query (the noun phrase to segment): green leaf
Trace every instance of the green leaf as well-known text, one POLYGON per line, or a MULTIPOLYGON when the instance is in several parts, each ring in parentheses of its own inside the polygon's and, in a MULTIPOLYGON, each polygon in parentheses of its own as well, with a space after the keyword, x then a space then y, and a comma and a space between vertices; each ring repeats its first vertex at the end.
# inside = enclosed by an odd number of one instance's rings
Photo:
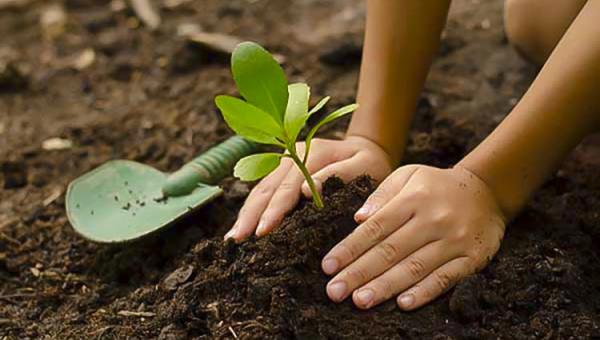
POLYGON ((276 138, 285 140, 282 128, 277 124, 271 116, 262 110, 238 98, 224 95, 220 95, 215 98, 215 102, 222 114, 229 127, 239 135, 253 141, 265 144, 282 145, 276 138))
POLYGON ((308 134, 305 140, 305 147, 304 164, 308 158, 308 156, 310 149, 310 145, 314 136, 319 129, 326 124, 347 114, 357 109, 359 105, 357 104, 351 104, 338 109, 331 113, 324 118, 311 129, 308 134))
POLYGON ((278 123, 283 127, 283 117, 286 107, 288 99, 287 79, 282 68, 269 52, 256 43, 250 42, 243 42, 238 45, 232 54, 231 63, 232 73, 238 89, 241 94, 247 101, 270 115, 278 123))
POLYGON ((309 117, 308 110, 308 104, 310 93, 310 89, 305 83, 296 83, 288 86, 289 97, 284 119, 284 124, 290 143, 294 143, 299 133, 309 117))
POLYGON ((331 97, 329 96, 322 98, 309 112, 309 116, 317 112, 329 101, 331 97))
POLYGON ((245 157, 238 161, 234 169, 234 176, 244 181, 252 181, 257 180, 267 175, 275 169, 280 163, 281 157, 284 155, 277 153, 259 153, 261 154, 256 154, 245 157))

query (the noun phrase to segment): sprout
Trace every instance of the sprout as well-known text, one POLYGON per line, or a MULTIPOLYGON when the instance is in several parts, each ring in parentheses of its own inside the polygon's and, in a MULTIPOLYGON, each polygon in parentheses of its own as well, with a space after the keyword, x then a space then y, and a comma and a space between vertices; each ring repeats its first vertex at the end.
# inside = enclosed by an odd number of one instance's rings
POLYGON ((258 143, 272 145, 283 148, 282 153, 271 152, 255 154, 241 159, 235 166, 234 175, 244 181, 252 181, 260 179, 276 169, 283 157, 290 158, 303 174, 310 188, 315 206, 319 209, 323 207, 322 199, 306 166, 311 143, 316 133, 322 126, 355 110, 359 106, 355 104, 347 105, 329 114, 308 131, 305 141, 305 151, 303 157, 299 157, 296 147, 297 138, 310 116, 318 111, 326 104, 330 97, 323 98, 309 112, 310 87, 304 83, 288 84, 283 70, 270 53, 256 43, 245 42, 238 45, 231 58, 231 66, 234 80, 240 93, 246 101, 231 96, 221 95, 216 97, 215 102, 228 125, 239 135, 247 139, 258 143))

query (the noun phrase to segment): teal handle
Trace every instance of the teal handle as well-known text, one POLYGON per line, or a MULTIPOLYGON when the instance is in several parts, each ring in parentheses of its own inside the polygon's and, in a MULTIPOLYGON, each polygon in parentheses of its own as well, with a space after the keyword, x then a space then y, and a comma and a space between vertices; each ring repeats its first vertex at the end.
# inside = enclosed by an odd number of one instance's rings
POLYGON ((234 136, 208 150, 188 163, 168 177, 162 189, 164 195, 168 197, 187 195, 197 188, 199 183, 212 185, 219 182, 230 173, 238 160, 257 151, 258 145, 238 136, 234 136))

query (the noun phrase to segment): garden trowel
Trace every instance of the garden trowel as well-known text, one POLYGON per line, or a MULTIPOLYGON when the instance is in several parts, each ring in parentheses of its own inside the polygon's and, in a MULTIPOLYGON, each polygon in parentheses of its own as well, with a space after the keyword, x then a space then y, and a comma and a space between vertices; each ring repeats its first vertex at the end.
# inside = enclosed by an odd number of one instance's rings
POLYGON ((185 215, 200 207, 221 194, 223 190, 215 185, 228 174, 239 159, 256 151, 257 145, 238 136, 232 137, 202 154, 172 174, 167 174, 146 165, 126 160, 118 160, 110 161, 73 181, 68 188, 66 196, 66 209, 68 218, 76 232, 89 240, 106 243, 114 243, 134 240, 170 225, 185 215))

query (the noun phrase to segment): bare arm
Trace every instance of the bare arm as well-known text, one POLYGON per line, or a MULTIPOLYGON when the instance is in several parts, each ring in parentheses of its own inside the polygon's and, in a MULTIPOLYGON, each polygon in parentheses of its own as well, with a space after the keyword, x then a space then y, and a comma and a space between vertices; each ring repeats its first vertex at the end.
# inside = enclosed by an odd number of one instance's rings
POLYGON ((504 213, 509 217, 514 215, 524 204, 530 195, 558 166, 567 153, 575 147, 587 134, 598 129, 600 118, 600 24, 600 1, 588 1, 559 43, 530 88, 510 114, 493 133, 458 164, 479 176, 490 188, 497 198, 504 213))
POLYGON ((506 221, 522 207, 529 196, 558 165, 568 152, 585 136, 599 127, 600 111, 600 1, 588 1, 559 43, 528 92, 501 125, 479 146, 453 169, 440 169, 418 165, 411 165, 400 168, 386 178, 354 216, 360 226, 326 255, 322 263, 324 272, 333 276, 327 287, 327 293, 332 300, 341 301, 350 296, 359 308, 369 308, 395 296, 399 307, 407 311, 418 308, 448 290, 463 278, 483 268, 496 253, 504 234, 506 221))
POLYGON ((419 96, 432 60, 438 48, 441 34, 449 8, 450 0, 397 0, 393 1, 379 0, 367 0, 367 20, 358 96, 359 109, 354 115, 347 135, 361 136, 370 139, 386 150, 395 163, 399 162, 405 145, 405 140, 419 96))

